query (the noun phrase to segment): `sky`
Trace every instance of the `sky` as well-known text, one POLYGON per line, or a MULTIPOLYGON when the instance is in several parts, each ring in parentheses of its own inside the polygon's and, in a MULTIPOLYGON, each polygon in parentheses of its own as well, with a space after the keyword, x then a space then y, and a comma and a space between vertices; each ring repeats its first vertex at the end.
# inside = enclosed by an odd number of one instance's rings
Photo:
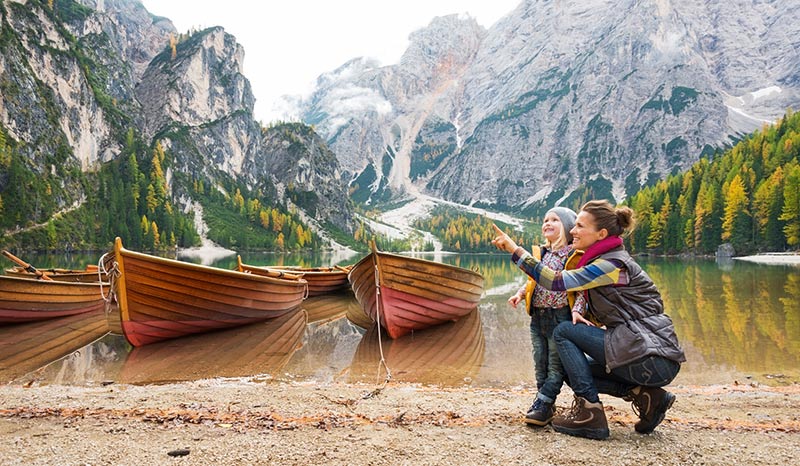
POLYGON ((256 99, 255 118, 263 123, 286 117, 285 108, 281 107, 279 97, 283 95, 306 95, 319 75, 333 70, 353 58, 362 57, 376 58, 385 66, 397 63, 407 46, 409 34, 428 25, 435 16, 466 13, 487 28, 514 9, 523 0, 406 0, 402 2, 388 2, 380 0, 289 0, 258 2, 247 0, 141 0, 151 14, 169 18, 179 32, 220 25, 245 48, 244 74, 250 82, 256 99))

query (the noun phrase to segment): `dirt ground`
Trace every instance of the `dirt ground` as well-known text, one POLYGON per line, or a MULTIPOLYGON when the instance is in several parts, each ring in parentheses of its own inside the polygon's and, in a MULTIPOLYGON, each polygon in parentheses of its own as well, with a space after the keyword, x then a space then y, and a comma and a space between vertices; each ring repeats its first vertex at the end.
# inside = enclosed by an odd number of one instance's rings
MULTIPOLYGON (((241 464, 416 465, 420 464, 455 465, 533 464, 656 465, 788 465, 800 458, 800 384, 778 387, 746 385, 668 387, 678 397, 666 420, 650 435, 638 435, 632 427, 636 420, 628 402, 602 396, 612 435, 601 442, 558 434, 549 427, 532 428, 522 424, 522 412, 531 402, 531 394, 523 391, 471 388, 435 388, 391 382, 385 385, 324 385, 268 382, 250 379, 217 379, 166 385, 141 386, 110 384, 97 387, 0 385, 0 465, 154 464, 237 465, 241 464)), ((566 410, 572 398, 568 389, 559 397, 558 406, 566 410)))

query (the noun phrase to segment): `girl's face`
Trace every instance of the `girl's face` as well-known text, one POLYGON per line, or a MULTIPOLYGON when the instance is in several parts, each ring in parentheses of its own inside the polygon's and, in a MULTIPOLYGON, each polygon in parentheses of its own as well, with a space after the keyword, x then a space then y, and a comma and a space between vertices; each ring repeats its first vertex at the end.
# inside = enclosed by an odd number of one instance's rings
POLYGON ((570 232, 573 237, 573 248, 585 251, 589 247, 596 242, 608 236, 608 231, 604 228, 597 231, 594 218, 589 212, 580 211, 577 216, 574 228, 570 232))
POLYGON ((552 244, 557 243, 562 234, 563 226, 559 216, 549 211, 543 220, 542 229, 543 236, 552 244))

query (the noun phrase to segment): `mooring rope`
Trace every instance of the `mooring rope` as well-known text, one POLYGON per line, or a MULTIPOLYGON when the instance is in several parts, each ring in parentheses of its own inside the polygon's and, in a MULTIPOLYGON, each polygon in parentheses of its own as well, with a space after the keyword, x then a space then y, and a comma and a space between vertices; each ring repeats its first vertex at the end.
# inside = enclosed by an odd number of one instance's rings
POLYGON ((107 270, 105 264, 105 258, 111 253, 105 253, 100 258, 98 262, 98 280, 100 284, 100 293, 103 300, 107 303, 111 303, 114 298, 114 290, 117 278, 121 275, 116 261, 113 262, 113 270, 107 270), (103 289, 103 277, 104 273, 108 277, 109 283, 109 291, 108 296, 105 295, 103 289))
POLYGON ((377 261, 377 254, 376 256, 376 260, 374 264, 375 272, 376 312, 376 316, 379 350, 381 359, 378 364, 376 378, 380 378, 381 365, 386 369, 386 378, 383 383, 384 385, 390 381, 392 377, 390 369, 387 364, 385 358, 382 345, 382 340, 381 323, 380 319, 381 311, 380 281, 379 272, 377 261))

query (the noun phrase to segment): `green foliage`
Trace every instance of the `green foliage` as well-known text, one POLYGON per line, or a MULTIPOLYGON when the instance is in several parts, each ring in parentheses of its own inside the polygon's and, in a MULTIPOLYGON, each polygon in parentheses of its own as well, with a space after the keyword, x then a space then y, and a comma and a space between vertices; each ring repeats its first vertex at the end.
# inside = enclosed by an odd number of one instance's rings
POLYGON ((522 232, 516 231, 506 224, 494 221, 484 216, 465 212, 455 209, 441 206, 433 209, 429 218, 414 221, 413 227, 433 233, 442 243, 443 250, 458 252, 493 252, 497 250, 490 242, 495 236, 492 223, 496 223, 510 235, 517 243, 528 247, 539 243, 540 224, 533 223, 527 224, 522 232))
POLYGON ((578 154, 578 169, 580 173, 590 176, 602 171, 600 165, 602 161, 607 160, 609 155, 616 153, 619 149, 613 135, 614 129, 612 124, 604 121, 601 114, 598 114, 590 120, 584 133, 584 142, 578 154))
MULTIPOLYGON (((599 175, 596 179, 588 181, 584 186, 574 191, 565 199, 560 204, 570 208, 577 212, 584 203, 593 199, 613 199, 614 197, 612 192, 613 186, 611 181, 599 175)), ((554 201, 548 205, 554 205, 554 201)))
POLYGON ((92 9, 88 7, 71 0, 54 0, 54 12, 63 22, 84 21, 93 13, 92 9))
POLYGON ((636 252, 711 254, 723 242, 731 242, 738 254, 760 251, 779 251, 800 245, 800 115, 789 111, 777 124, 765 127, 713 159, 704 158, 696 163, 685 173, 671 176, 630 196, 627 202, 636 212, 637 227, 630 239, 631 249, 636 252))
POLYGON ((688 143, 684 139, 680 137, 676 137, 670 141, 664 146, 664 150, 668 161, 672 163, 676 163, 682 159, 682 154, 687 151, 688 143))
POLYGON ((670 97, 666 100, 662 99, 660 95, 664 87, 659 88, 657 92, 658 96, 653 98, 642 106, 641 110, 651 109, 660 110, 665 113, 677 116, 688 106, 697 101, 698 92, 694 89, 681 86, 677 86, 672 89, 670 97))
POLYGON ((193 183, 195 190, 192 195, 202 204, 205 223, 209 226, 208 235, 209 239, 225 247, 233 249, 262 249, 280 251, 311 249, 320 249, 321 239, 306 226, 297 214, 290 212, 279 206, 271 206, 270 200, 262 197, 258 192, 250 192, 244 184, 227 178, 221 185, 211 189, 201 188, 203 183, 193 183))
POLYGON ((55 213, 56 205, 56 198, 62 195, 63 184, 59 180, 57 171, 54 175, 52 170, 39 173, 32 168, 29 160, 20 155, 16 149, 14 141, 8 141, 4 129, 0 126, 0 196, 3 201, 2 217, 0 215, 0 229, 29 226, 44 221, 55 213))
POLYGON ((371 187, 377 179, 377 173, 373 164, 368 164, 365 168, 350 185, 350 196, 356 204, 365 204, 370 199, 371 191, 371 187))
POLYGON ((441 122, 430 130, 434 133, 449 133, 445 140, 439 143, 431 142, 424 142, 422 136, 419 134, 410 155, 411 160, 410 173, 410 179, 415 180, 434 170, 449 156, 456 150, 455 127, 449 123, 441 122))

